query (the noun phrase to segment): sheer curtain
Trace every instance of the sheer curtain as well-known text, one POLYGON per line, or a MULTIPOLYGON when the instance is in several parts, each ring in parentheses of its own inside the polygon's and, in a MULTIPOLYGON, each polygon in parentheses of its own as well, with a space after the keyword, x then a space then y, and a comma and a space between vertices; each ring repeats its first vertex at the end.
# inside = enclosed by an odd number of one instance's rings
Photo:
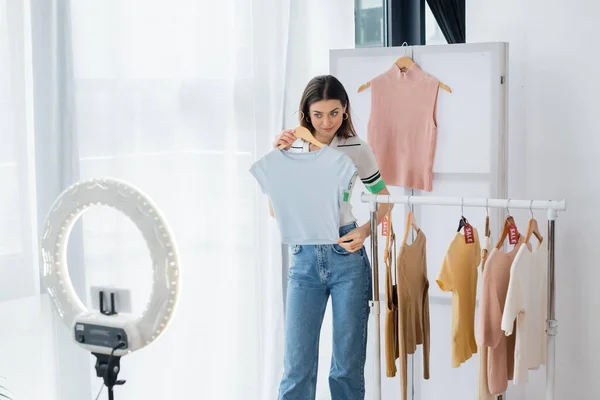
MULTIPOLYGON (((182 262, 182 297, 175 320, 165 335, 148 347, 123 359, 120 377, 128 382, 116 389, 118 398, 236 399, 274 399, 281 374, 283 332, 281 250, 276 226, 247 169, 252 162, 270 149, 275 133, 296 123, 294 113, 303 87, 313 75, 328 72, 328 48, 353 47, 353 3, 339 0, 324 5, 315 0, 304 2, 289 0, 178 0, 169 4, 143 0, 28 0, 22 1, 0 0, 0 186, 0 321, 4 327, 0 336, 0 385, 8 387, 20 399, 94 400, 101 384, 89 354, 73 344, 68 331, 52 311, 39 285, 36 251, 37 230, 56 195, 68 185, 81 178, 111 176, 128 180, 150 195, 163 210, 177 238, 182 262)), ((89 287, 110 285, 131 289, 134 315, 140 312, 149 296, 150 264, 141 236, 127 220, 112 210, 97 208, 85 215, 69 240, 69 270, 79 295, 89 303, 89 287)), ((326 328, 319 380, 319 398, 325 398, 330 332, 326 328)))
MULTIPOLYGON (((247 170, 252 162, 269 148, 274 134, 282 128, 286 50, 289 12, 286 0, 239 0, 217 1, 179 0, 169 3, 142 0, 72 1, 58 18, 69 25, 59 29, 57 51, 72 52, 71 59, 61 56, 63 89, 72 89, 73 103, 65 102, 71 113, 75 141, 62 141, 64 146, 74 146, 69 154, 78 153, 78 174, 82 179, 103 176, 125 179, 149 194, 164 212, 176 236, 182 264, 182 293, 176 317, 165 335, 146 348, 123 359, 121 378, 128 382, 117 389, 118 397, 153 399, 274 399, 281 371, 282 330, 281 265, 276 228, 247 170)), ((151 267, 143 239, 130 222, 111 209, 94 209, 82 217, 86 287, 111 285, 131 289, 134 315, 141 312, 150 294, 151 267)), ((94 396, 102 383, 90 368, 94 396)))
POLYGON ((0 326, 0 387, 0 395, 12 394, 14 399, 29 399, 54 398, 55 384, 54 375, 48 372, 55 368, 53 333, 49 303, 40 296, 36 255, 35 196, 32 108, 31 42, 28 1, 0 0, 0 326))

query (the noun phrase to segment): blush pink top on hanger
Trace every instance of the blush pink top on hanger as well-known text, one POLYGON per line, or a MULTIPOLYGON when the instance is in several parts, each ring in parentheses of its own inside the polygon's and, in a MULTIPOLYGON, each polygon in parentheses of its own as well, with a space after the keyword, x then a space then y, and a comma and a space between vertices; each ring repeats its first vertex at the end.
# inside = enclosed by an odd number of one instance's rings
POLYGON ((371 111, 368 123, 367 141, 372 148, 379 166, 381 175, 387 185, 404 187, 432 192, 434 155, 436 150, 437 134, 436 105, 440 81, 426 73, 416 64, 403 71, 394 64, 390 69, 371 80, 371 111))

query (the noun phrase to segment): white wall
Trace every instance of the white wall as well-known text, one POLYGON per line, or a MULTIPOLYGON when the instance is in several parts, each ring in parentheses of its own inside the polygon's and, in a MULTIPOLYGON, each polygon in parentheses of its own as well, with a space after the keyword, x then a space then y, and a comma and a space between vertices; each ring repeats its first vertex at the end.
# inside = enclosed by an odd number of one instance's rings
MULTIPOLYGON (((568 211, 559 215, 557 223, 556 274, 556 311, 558 322, 556 399, 596 399, 600 390, 600 381, 593 372, 600 367, 600 342, 597 338, 600 327, 600 291, 598 285, 600 269, 596 262, 600 257, 600 247, 593 242, 600 232, 600 208, 596 205, 600 198, 600 180, 597 175, 600 170, 600 137, 597 113, 600 82, 596 77, 600 60, 597 44, 600 39, 600 31, 596 26, 597 16, 600 12, 600 3, 586 0, 557 1, 527 0, 482 1, 470 0, 467 4, 467 42, 510 41, 509 89, 510 115, 509 196, 515 198, 568 199, 568 211)), ((543 369, 530 376, 531 383, 525 388, 510 388, 506 399, 542 399, 545 373, 543 369)), ((529 212, 518 213, 521 226, 526 223, 529 212)), ((538 222, 546 217, 539 213, 538 222)))

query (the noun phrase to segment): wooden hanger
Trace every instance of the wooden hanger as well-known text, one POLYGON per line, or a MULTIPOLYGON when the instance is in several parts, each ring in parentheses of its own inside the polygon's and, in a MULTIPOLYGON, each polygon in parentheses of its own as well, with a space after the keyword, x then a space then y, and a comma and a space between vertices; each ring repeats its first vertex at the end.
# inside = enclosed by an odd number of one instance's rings
POLYGON ((528 243, 530 239, 532 234, 535 235, 535 236, 540 243, 543 241, 543 236, 541 235, 537 221, 534 217, 533 212, 531 207, 530 205, 531 218, 529 221, 526 235, 525 236, 524 243, 528 243))
POLYGON ((403 239, 402 244, 406 244, 408 237, 409 234, 411 230, 411 226, 415 231, 416 232, 418 232, 420 228, 419 227, 416 222, 414 215, 412 211, 410 211, 407 217, 405 233, 403 239))
MULTIPOLYGON (((411 226, 415 231, 415 232, 419 232, 420 229, 416 222, 413 211, 412 210, 408 213, 406 222, 405 233, 402 242, 402 244, 406 244, 408 237, 409 234, 411 230, 411 226)), ((410 197, 409 195, 409 201, 408 201, 410 204, 410 197)))
POLYGON ((409 57, 408 56, 404 56, 396 60, 394 64, 400 69, 409 69, 415 64, 413 60, 409 57))
POLYGON ((484 235, 488 237, 490 237, 490 233, 489 222, 489 216, 486 216, 485 222, 485 226, 484 235))
MULTIPOLYGON (((514 225, 516 229, 516 224, 513 217, 510 214, 508 206, 510 202, 508 198, 506 210, 508 215, 505 221, 502 232, 496 245, 496 247, 499 251, 501 249, 507 236, 508 236, 510 227, 514 225)), ((522 236, 517 229, 517 243, 519 243, 522 236)))
MULTIPOLYGON (((488 256, 488 251, 487 247, 482 247, 481 268, 482 273, 483 273, 488 256)), ((487 244, 487 240, 491 240, 491 233, 489 227, 489 215, 486 215, 485 223, 485 227, 484 234, 487 239, 486 238, 486 242, 487 244)))
POLYGON ((386 239, 386 253, 389 248, 388 258, 389 256, 388 262, 390 262, 391 274, 392 289, 391 291, 394 302, 394 306, 398 307, 397 306, 397 278, 396 263, 397 259, 396 250, 396 238, 392 223, 392 219, 391 208, 388 212, 388 235, 386 239), (388 242, 388 237, 391 242, 388 242))
MULTIPOLYGON (((297 126, 294 131, 294 135, 298 138, 300 138, 305 140, 311 143, 320 148, 324 148, 324 144, 317 140, 308 129, 303 126, 297 126)), ((286 144, 281 144, 278 149, 285 149, 289 147, 290 146, 284 145, 286 144)))
POLYGON ((387 232, 385 249, 384 258, 384 262, 386 264, 392 260, 392 248, 395 247, 395 236, 392 224, 391 208, 386 215, 387 221, 387 232))
POLYGON ((488 258, 489 252, 487 248, 488 244, 491 239, 491 232, 489 226, 489 214, 488 201, 486 198, 486 211, 485 226, 484 235, 486 238, 486 245, 482 247, 481 268, 481 272, 483 273, 485 266, 485 264, 488 258))
POLYGON ((536 219, 532 218, 529 222, 527 232, 525 236, 524 243, 528 243, 530 239, 532 234, 535 236, 540 243, 543 241, 543 237, 540 232, 539 229, 536 219))
MULTIPOLYGON (((404 56, 395 61, 395 65, 400 69, 410 69, 415 63, 410 57, 404 56)), ((452 93, 452 91, 449 86, 439 81, 439 87, 447 92, 452 93)), ((357 93, 359 93, 370 87, 371 83, 370 81, 359 87, 357 93)))
MULTIPOLYGON (((512 225, 516 225, 513 217, 509 215, 506 219, 504 225, 503 229, 498 242, 497 243, 496 248, 500 250, 502 247, 506 238, 508 235, 509 231, 509 227, 512 225)), ((518 233, 518 239, 520 239, 522 234, 518 233)))

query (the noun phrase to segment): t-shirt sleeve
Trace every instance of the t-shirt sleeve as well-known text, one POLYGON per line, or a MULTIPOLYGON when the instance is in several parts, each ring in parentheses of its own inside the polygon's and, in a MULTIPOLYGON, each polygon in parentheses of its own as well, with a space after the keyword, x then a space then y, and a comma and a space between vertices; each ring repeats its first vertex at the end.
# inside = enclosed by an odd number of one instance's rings
POLYGON ((357 167, 348 156, 342 154, 340 162, 340 179, 341 189, 347 192, 351 191, 353 185, 358 174, 357 167))
POLYGON ((266 170, 266 160, 263 158, 257 161, 250 167, 249 171, 254 177, 259 185, 262 192, 267 195, 269 194, 268 186, 268 182, 266 170))
POLYGON ((510 336, 513 332, 514 322, 517 316, 524 309, 524 295, 522 286, 524 277, 520 276, 521 267, 520 264, 520 257, 516 257, 511 268, 508 290, 501 322, 501 329, 505 332, 506 336, 510 336))
POLYGON ((366 141, 361 141, 361 149, 357 165, 358 169, 358 174, 362 182, 370 193, 376 194, 385 188, 385 184, 378 167, 374 153, 366 141))
POLYGON ((450 261, 450 257, 448 253, 444 258, 441 268, 436 279, 436 282, 442 291, 446 292, 453 291, 454 285, 451 266, 450 261))

